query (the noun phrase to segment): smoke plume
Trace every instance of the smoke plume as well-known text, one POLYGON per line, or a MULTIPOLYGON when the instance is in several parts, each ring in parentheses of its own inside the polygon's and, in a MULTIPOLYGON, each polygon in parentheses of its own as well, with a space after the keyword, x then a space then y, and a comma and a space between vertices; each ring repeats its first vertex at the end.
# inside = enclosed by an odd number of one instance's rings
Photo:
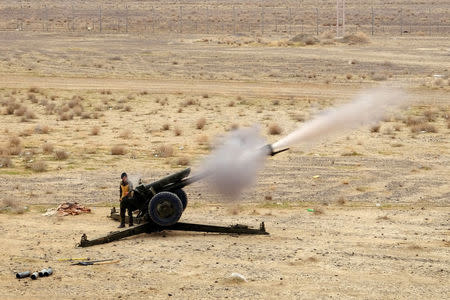
POLYGON ((230 197, 237 197, 242 190, 253 183, 259 170, 262 169, 266 153, 262 148, 265 143, 264 138, 260 135, 258 127, 253 127, 233 131, 228 136, 224 138, 220 146, 209 155, 201 167, 201 171, 209 175, 207 181, 219 192, 230 197))
POLYGON ((385 88, 376 88, 364 92, 357 96, 354 101, 337 108, 329 110, 321 114, 317 117, 307 122, 301 127, 272 145, 275 151, 280 150, 299 143, 309 143, 340 132, 380 121, 389 110, 400 106, 404 104, 406 100, 406 95, 401 90, 385 88))

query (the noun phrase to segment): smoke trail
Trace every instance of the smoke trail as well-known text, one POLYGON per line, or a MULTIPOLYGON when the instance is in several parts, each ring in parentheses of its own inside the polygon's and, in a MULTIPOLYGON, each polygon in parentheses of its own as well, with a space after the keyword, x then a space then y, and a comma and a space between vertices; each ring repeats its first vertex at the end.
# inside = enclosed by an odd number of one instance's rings
POLYGON ((261 147, 265 144, 264 138, 260 135, 258 127, 246 128, 234 131, 224 138, 220 146, 209 155, 202 165, 201 172, 209 174, 208 179, 209 183, 219 192, 225 195, 233 198, 237 197, 242 190, 252 184, 255 180, 257 173, 263 166, 266 153, 261 147))
POLYGON ((280 150, 301 142, 312 142, 332 134, 348 129, 350 129, 376 122, 382 119, 388 110, 399 106, 405 103, 406 98, 406 94, 397 89, 381 88, 376 88, 364 92, 357 96, 354 101, 337 108, 328 111, 320 115, 316 118, 307 122, 301 127, 272 145, 275 151, 280 150))

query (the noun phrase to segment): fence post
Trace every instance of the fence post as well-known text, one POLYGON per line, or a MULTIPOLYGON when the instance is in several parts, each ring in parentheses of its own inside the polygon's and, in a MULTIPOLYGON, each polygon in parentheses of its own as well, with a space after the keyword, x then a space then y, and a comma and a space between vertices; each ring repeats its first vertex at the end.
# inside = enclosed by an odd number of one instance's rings
POLYGON ((371 34, 373 37, 374 33, 374 9, 372 5, 371 12, 371 34))
POLYGON ((206 10, 206 23, 205 21, 206 25, 206 31, 208 35, 209 33, 209 8, 207 5, 206 10))
POLYGON ((339 37, 339 0, 336 0, 336 37, 339 37))
POLYGON ((403 10, 401 7, 400 12, 400 27, 401 35, 403 35, 403 10))
POLYGON ((102 30, 102 7, 100 4, 99 9, 99 31, 101 34, 102 30))
POLYGON ((261 33, 263 36, 264 32, 264 6, 262 6, 261 17, 261 33))
POLYGON ((154 8, 152 5, 152 32, 155 33, 155 22, 156 24, 155 13, 154 8))
POLYGON ((236 19, 235 6, 232 7, 233 19, 233 35, 236 35, 236 19))
POLYGON ((318 37, 319 33, 319 10, 320 9, 316 8, 316 34, 318 37))
POLYGON ((128 32, 128 5, 126 5, 126 17, 125 22, 126 20, 125 25, 125 30, 127 34, 128 32))
POLYGON ((345 36, 345 16, 346 18, 345 13, 345 0, 341 0, 343 1, 342 4, 342 36, 345 36))
POLYGON ((289 35, 292 35, 292 11, 290 6, 289 9, 289 35))

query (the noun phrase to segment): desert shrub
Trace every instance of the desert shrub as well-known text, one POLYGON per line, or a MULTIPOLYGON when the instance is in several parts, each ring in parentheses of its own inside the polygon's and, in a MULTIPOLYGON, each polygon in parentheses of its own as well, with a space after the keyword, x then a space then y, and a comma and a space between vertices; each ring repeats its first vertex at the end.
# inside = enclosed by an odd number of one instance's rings
POLYGON ((282 129, 278 124, 272 123, 274 124, 269 125, 268 131, 270 135, 278 135, 282 133, 282 129))
POLYGON ((27 96, 28 100, 29 100, 33 103, 37 103, 38 101, 38 100, 35 94, 28 94, 28 98, 27 96))
POLYGON ((0 168, 10 168, 14 166, 12 161, 11 158, 7 157, 0 157, 0 168))
POLYGON ((116 145, 111 148, 111 154, 114 155, 122 155, 126 154, 126 148, 124 146, 120 145, 116 145))
POLYGON ((54 146, 53 144, 47 142, 42 145, 42 150, 45 154, 49 154, 53 152, 54 146))
POLYGON ((298 122, 304 122, 305 120, 305 119, 304 115, 300 114, 295 114, 291 115, 292 120, 294 120, 298 122))
POLYGON ((232 125, 231 123, 230 129, 233 130, 237 130, 239 127, 239 125, 235 123, 233 123, 232 125))
POLYGON ((301 43, 307 45, 313 45, 319 43, 319 40, 315 37, 309 34, 302 33, 295 36, 291 39, 290 38, 289 42, 297 43, 301 43))
POLYGON ((35 87, 30 87, 28 90, 29 93, 40 93, 40 92, 39 88, 35 87))
POLYGON ((176 160, 176 164, 180 166, 185 166, 189 165, 190 162, 189 158, 185 157, 181 157, 176 160))
POLYGON ((313 211, 314 215, 320 215, 324 214, 324 212, 322 208, 318 207, 314 207, 313 211))
POLYGON ((14 114, 14 115, 18 116, 22 116, 27 112, 27 108, 24 106, 20 106, 19 108, 15 109, 14 114))
POLYGON ((383 73, 376 73, 371 75, 371 79, 375 81, 383 81, 387 80, 387 75, 383 73))
POLYGON ((281 103, 280 102, 278 99, 276 99, 272 101, 272 105, 277 106, 281 103))
POLYGON ((26 111, 24 117, 27 120, 32 119, 36 119, 36 114, 32 111, 26 111))
POLYGON ((351 80, 353 76, 352 74, 346 74, 346 78, 347 80, 351 80))
POLYGON ((120 138, 125 139, 130 139, 132 137, 132 133, 130 129, 125 129, 127 130, 123 130, 119 135, 120 138))
POLYGON ((177 113, 182 113, 183 111, 182 107, 181 109, 180 107, 177 111, 177 113))
POLYGON ((200 145, 205 146, 209 146, 209 140, 208 136, 204 135, 197 137, 197 143, 200 145))
POLYGON ((434 122, 435 121, 438 114, 437 111, 429 110, 425 110, 423 114, 426 120, 426 121, 430 122, 434 122))
POLYGON ((373 125, 370 129, 370 132, 374 133, 378 133, 380 131, 380 127, 382 127, 378 124, 377 125, 373 125))
POLYGON ((416 117, 408 116, 403 122, 408 126, 414 126, 422 124, 425 122, 425 119, 421 117, 416 117))
POLYGON ((370 42, 369 37, 364 33, 359 31, 353 34, 349 34, 344 36, 342 41, 345 43, 352 45, 361 44, 366 44, 370 42))
POLYGON ((60 121, 65 121, 72 120, 73 118, 73 114, 70 112, 62 112, 64 113, 60 113, 59 118, 60 121))
POLYGON ((205 93, 205 94, 202 95, 202 98, 206 98, 204 99, 209 98, 209 95, 205 93))
POLYGON ((331 40, 329 39, 334 39, 334 38, 336 34, 335 32, 331 30, 328 30, 320 34, 320 39, 326 39, 331 40))
POLYGON ((125 105, 123 110, 126 112, 131 112, 132 110, 131 106, 130 105, 126 105, 126 107, 125 105))
POLYGON ((235 102, 231 100, 228 104, 228 107, 234 107, 235 106, 235 102))
POLYGON ((60 160, 66 160, 69 156, 69 155, 65 150, 59 149, 54 152, 55 159, 60 160))
POLYGON ((395 131, 401 131, 401 126, 397 124, 395 125, 393 126, 395 127, 393 127, 395 131))
POLYGON ((32 163, 31 162, 30 166, 29 166, 32 171, 37 172, 43 172, 47 170, 47 164, 43 161, 36 161, 32 163))
POLYGON ((182 132, 182 130, 178 127, 177 126, 174 130, 174 135, 177 136, 181 136, 182 132))
POLYGON ((428 123, 425 123, 421 124, 415 125, 411 128, 411 132, 414 133, 424 132, 431 133, 435 133, 437 132, 437 128, 433 125, 428 123))
POLYGON ((86 112, 84 112, 83 114, 82 112, 81 118, 84 119, 90 119, 91 117, 90 113, 86 112))
POLYGON ((173 156, 174 151, 172 146, 168 145, 161 145, 156 149, 156 153, 155 154, 160 157, 162 157, 164 158, 173 156))
POLYGON ((73 108, 73 113, 77 116, 81 116, 83 111, 83 110, 82 106, 78 105, 73 108))
POLYGON ((111 90, 102 90, 100 93, 104 95, 111 95, 112 94, 111 90))
POLYGON ((167 123, 166 123, 162 125, 161 130, 166 131, 170 129, 170 125, 167 123))
POLYGON ((197 120, 196 124, 196 128, 200 130, 203 129, 206 124, 206 120, 205 118, 201 118, 197 120))
POLYGON ((38 125, 34 128, 34 132, 40 134, 48 134, 50 130, 49 126, 47 125, 38 125))
POLYGON ((10 147, 13 146, 17 146, 21 145, 22 142, 20 138, 15 136, 11 136, 13 137, 10 137, 9 142, 10 147))
POLYGON ((345 202, 345 198, 341 196, 337 201, 337 204, 342 205, 344 205, 346 201, 345 202))
POLYGON ((100 131, 100 127, 99 126, 95 126, 91 129, 91 133, 90 134, 94 136, 95 136, 99 135, 100 131))
POLYGON ((132 94, 129 94, 127 97, 128 100, 134 100, 135 98, 136 97, 132 94))

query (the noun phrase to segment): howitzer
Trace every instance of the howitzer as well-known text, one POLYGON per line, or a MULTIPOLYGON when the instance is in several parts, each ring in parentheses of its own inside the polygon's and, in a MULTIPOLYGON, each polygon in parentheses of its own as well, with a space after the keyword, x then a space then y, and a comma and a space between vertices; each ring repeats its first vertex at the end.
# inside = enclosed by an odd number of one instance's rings
MULTIPOLYGON (((268 234, 265 230, 264 223, 261 223, 259 229, 252 229, 247 226, 239 224, 227 227, 185 223, 178 223, 179 220, 188 203, 187 196, 183 188, 204 178, 211 174, 206 172, 189 177, 191 169, 189 168, 170 175, 149 184, 139 184, 133 191, 133 195, 130 201, 139 211, 136 220, 139 225, 133 228, 110 233, 109 235, 93 240, 88 240, 84 233, 79 244, 80 247, 86 247, 106 243, 123 238, 143 233, 147 233, 156 232, 164 230, 173 230, 224 233, 233 234, 268 234)), ((267 145, 259 149, 265 154, 273 156, 289 149, 284 149, 280 151, 274 151, 271 145, 267 145)), ((120 220, 120 217, 113 207, 110 217, 116 220, 120 220)))

